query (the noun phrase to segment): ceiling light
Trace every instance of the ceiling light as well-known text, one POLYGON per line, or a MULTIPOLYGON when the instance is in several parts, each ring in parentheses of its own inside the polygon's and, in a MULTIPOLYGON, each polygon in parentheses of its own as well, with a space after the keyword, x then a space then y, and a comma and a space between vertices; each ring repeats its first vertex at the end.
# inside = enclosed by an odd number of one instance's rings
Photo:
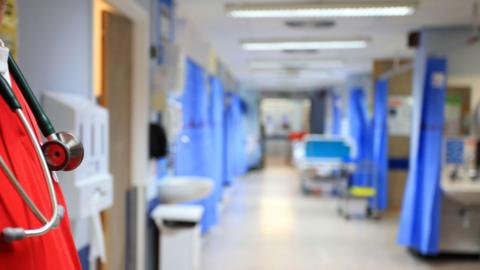
POLYGON ((395 16, 405 16, 412 15, 415 11, 417 1, 386 1, 380 2, 356 3, 330 3, 308 4, 254 4, 232 5, 227 5, 226 9, 230 16, 238 18, 289 18, 312 17, 372 17, 395 16))
POLYGON ((328 72, 319 72, 292 70, 278 70, 272 71, 265 70, 261 71, 256 71, 251 74, 257 77, 279 77, 287 79, 288 78, 297 78, 295 79, 304 78, 326 78, 330 77, 331 74, 328 72))
POLYGON ((335 68, 339 68, 344 67, 344 63, 342 61, 334 60, 280 60, 276 61, 270 60, 272 61, 254 61, 249 64, 250 69, 279 69, 292 68, 292 67, 300 69, 318 69, 335 68))
POLYGON ((285 22, 285 25, 290 28, 295 29, 325 29, 334 27, 336 23, 332 20, 311 20, 297 19, 295 20, 289 20, 285 22))
POLYGON ((252 51, 278 51, 301 50, 318 50, 341 49, 359 49, 367 47, 367 41, 363 40, 333 40, 329 41, 257 41, 243 42, 241 47, 245 50, 252 51))

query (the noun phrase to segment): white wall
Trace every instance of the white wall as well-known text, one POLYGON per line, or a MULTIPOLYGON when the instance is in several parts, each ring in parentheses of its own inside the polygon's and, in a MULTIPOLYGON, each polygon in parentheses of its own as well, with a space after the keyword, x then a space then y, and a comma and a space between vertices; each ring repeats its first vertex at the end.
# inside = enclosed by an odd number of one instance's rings
POLYGON ((92 1, 84 0, 18 0, 19 38, 19 64, 37 95, 46 90, 58 91, 78 94, 89 98, 93 97, 92 90, 92 1))
POLYGON ((152 0, 135 0, 143 9, 148 10, 149 10, 149 9, 152 5, 152 0))
POLYGON ((466 42, 472 32, 468 31, 459 38, 461 43, 458 45, 459 47, 452 48, 448 53, 448 61, 449 75, 469 75, 480 74, 480 42, 469 44, 466 42))
MULTIPOLYGON (((474 108, 477 103, 480 102, 480 42, 469 45, 466 44, 452 50, 448 55, 448 82, 449 86, 464 87, 470 87, 472 91, 471 108, 474 108)), ((461 40, 466 40, 471 32, 467 31, 461 40)))
POLYGON ((265 123, 266 118, 271 118, 270 126, 267 125, 266 128, 267 135, 283 135, 287 135, 281 126, 282 126, 284 118, 288 118, 290 127, 290 131, 304 131, 305 127, 304 126, 304 116, 305 116, 304 112, 307 100, 297 99, 275 98, 267 98, 262 100, 261 105, 261 114, 262 118, 261 121, 265 123), (274 132, 273 134, 270 132, 274 132))
POLYGON ((176 23, 175 34, 176 39, 175 42, 178 45, 183 49, 187 56, 201 66, 206 70, 208 70, 209 64, 209 59, 211 51, 211 47, 209 43, 204 39, 191 22, 187 19, 177 19, 176 23))
POLYGON ((184 7, 181 2, 177 0, 175 22, 175 43, 181 47, 189 58, 201 66, 207 71, 209 71, 210 61, 212 54, 212 48, 206 37, 197 29, 193 20, 192 19, 196 14, 190 14, 184 7))

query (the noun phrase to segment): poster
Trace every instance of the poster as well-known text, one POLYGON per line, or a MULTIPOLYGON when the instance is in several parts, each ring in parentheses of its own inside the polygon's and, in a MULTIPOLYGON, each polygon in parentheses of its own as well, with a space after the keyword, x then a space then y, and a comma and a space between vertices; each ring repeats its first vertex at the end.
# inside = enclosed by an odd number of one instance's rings
POLYGON ((447 95, 446 99, 445 108, 445 133, 450 136, 457 136, 462 134, 462 100, 460 96, 452 95, 447 95))
POLYGON ((408 96, 389 96, 388 101, 388 122, 389 134, 395 136, 409 136, 411 132, 412 119, 413 115, 412 113, 413 101, 412 97, 408 96))
POLYGON ((9 47, 13 55, 16 57, 17 49, 17 19, 16 0, 8 0, 4 18, 1 26, 0 33, 0 38, 4 41, 6 46, 9 47))

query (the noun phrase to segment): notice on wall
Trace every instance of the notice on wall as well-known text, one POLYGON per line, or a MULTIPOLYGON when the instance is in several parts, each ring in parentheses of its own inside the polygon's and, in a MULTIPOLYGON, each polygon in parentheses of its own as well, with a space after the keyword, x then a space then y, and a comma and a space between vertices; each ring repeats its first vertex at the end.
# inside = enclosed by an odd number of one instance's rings
POLYGON ((412 120, 413 115, 412 112, 413 105, 413 101, 412 97, 408 96, 390 96, 388 99, 388 122, 389 134, 395 136, 409 136, 411 132, 412 120))
POLYGON ((16 0, 8 0, 3 21, 1 25, 0 38, 4 41, 6 46, 11 50, 13 55, 16 56, 17 46, 17 19, 16 4, 16 0))
POLYGON ((460 96, 452 95, 447 95, 446 99, 445 108, 445 133, 450 136, 460 135, 462 130, 462 100, 460 96))

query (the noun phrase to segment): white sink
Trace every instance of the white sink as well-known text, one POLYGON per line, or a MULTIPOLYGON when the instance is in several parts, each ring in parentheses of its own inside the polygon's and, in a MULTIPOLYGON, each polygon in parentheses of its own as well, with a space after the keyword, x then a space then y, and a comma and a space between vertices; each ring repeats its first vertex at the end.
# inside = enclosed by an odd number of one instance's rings
POLYGON ((214 186, 213 180, 209 178, 204 177, 188 176, 184 176, 180 177, 167 177, 163 179, 157 185, 158 198, 162 204, 169 204, 180 203, 203 199, 210 195, 213 190, 214 186))
POLYGON ((467 206, 474 205, 480 205, 480 181, 464 180, 458 180, 456 181, 442 181, 442 189, 445 195, 446 196, 457 202, 467 206))

